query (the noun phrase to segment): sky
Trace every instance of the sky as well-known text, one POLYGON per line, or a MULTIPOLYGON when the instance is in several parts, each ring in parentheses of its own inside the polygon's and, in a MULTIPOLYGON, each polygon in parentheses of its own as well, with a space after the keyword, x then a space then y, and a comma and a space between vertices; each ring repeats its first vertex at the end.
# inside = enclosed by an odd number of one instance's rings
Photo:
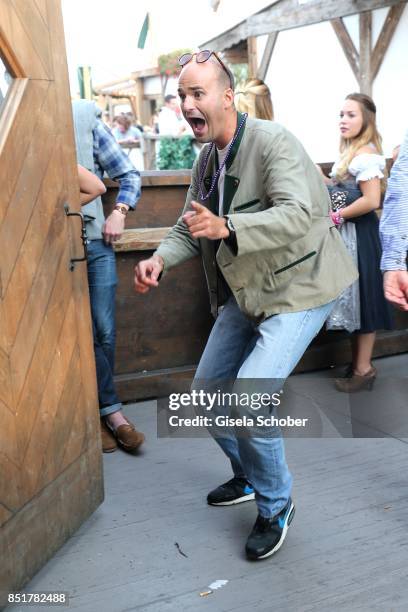
POLYGON ((5 96, 9 85, 7 81, 6 74, 6 68, 3 62, 0 57, 0 102, 5 96))
POLYGON ((135 63, 134 56, 137 52, 137 39, 146 11, 146 2, 142 0, 118 0, 113 3, 109 0, 63 0, 62 4, 64 25, 71 90, 77 90, 76 70, 79 65, 89 65, 92 69, 93 82, 97 84, 120 78, 130 73, 134 68, 135 63))
POLYGON ((137 49, 138 38, 147 10, 150 14, 151 28, 146 47, 157 49, 157 54, 166 53, 178 48, 197 48, 200 44, 239 22, 249 15, 272 3, 272 0, 253 0, 249 3, 243 0, 221 0, 218 10, 214 12, 210 5, 210 0, 114 0, 62 0, 62 4, 68 63, 72 94, 78 90, 76 71, 78 65, 91 65, 93 84, 98 85, 127 76, 134 70, 154 66, 151 52, 137 49))

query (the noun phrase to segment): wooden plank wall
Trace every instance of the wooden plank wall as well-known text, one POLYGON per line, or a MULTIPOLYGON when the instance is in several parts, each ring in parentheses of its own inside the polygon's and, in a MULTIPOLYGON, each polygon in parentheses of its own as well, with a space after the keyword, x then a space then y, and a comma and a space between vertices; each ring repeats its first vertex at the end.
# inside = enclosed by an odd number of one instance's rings
POLYGON ((52 0, 6 2, 0 0, 0 46, 16 79, 10 89, 1 114, 0 147, 0 240, 2 248, 0 271, 0 404, 2 419, 0 433, 0 609, 8 592, 19 591, 103 500, 103 481, 96 382, 85 264, 73 273, 68 268, 77 239, 73 238, 63 206, 65 201, 80 207, 63 28, 59 2, 52 0))
MULTIPOLYGON (((192 376, 206 342, 212 323, 203 270, 199 259, 194 259, 171 272, 161 282, 159 288, 144 296, 135 294, 133 288, 133 268, 139 260, 149 257, 154 250, 143 247, 139 250, 116 253, 119 278, 117 298, 117 327, 116 380, 120 397, 126 401, 158 396, 165 393, 178 380, 185 380, 192 376)), ((127 218, 127 228, 156 228, 172 226, 182 210, 191 175, 188 171, 142 172, 142 196, 135 212, 131 212, 127 218)), ((350 350, 347 334, 343 332, 321 332, 312 344, 298 366, 297 371, 306 371, 346 363, 350 360, 350 350)), ((380 333, 376 344, 375 357, 408 351, 408 317, 402 313, 396 313, 396 331, 380 333)), ((106 181, 108 189, 104 197, 105 213, 110 211, 115 202, 117 187, 113 181, 106 181)), ((332 165, 324 164, 326 169, 332 165)))

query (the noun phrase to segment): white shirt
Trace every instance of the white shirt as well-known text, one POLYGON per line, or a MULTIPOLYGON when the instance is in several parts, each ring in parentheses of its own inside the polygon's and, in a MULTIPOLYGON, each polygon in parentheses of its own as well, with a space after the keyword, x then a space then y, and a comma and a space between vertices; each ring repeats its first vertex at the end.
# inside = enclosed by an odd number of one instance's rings
MULTIPOLYGON (((385 156, 379 154, 361 153, 353 158, 349 165, 348 170, 351 175, 355 177, 357 183, 361 181, 367 181, 376 178, 382 179, 384 176, 383 171, 386 164, 385 156)), ((339 164, 337 161, 333 166, 329 176, 335 178, 339 164)))
POLYGON ((353 158, 348 168, 350 173, 356 178, 356 182, 367 181, 376 178, 382 179, 384 176, 383 172, 386 162, 384 155, 364 153, 366 154, 360 154, 353 158))
POLYGON ((176 113, 168 107, 163 107, 159 114, 158 127, 159 125, 159 134, 166 136, 175 137, 179 135, 181 126, 181 123, 177 117, 176 113))
MULTIPOLYGON (((219 217, 223 216, 223 203, 224 187, 226 170, 224 166, 219 176, 218 181, 219 205, 219 217)), ((220 150, 217 147, 218 161, 219 166, 220 168, 227 154, 231 141, 226 145, 226 147, 220 150)))

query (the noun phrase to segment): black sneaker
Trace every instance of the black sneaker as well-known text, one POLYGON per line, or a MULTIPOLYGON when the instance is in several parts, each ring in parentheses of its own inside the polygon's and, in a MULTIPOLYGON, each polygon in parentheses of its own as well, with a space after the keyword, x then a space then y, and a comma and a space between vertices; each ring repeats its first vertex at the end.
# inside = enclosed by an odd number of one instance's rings
POLYGON ((208 494, 207 499, 208 504, 221 506, 237 504, 251 500, 255 498, 254 490, 250 483, 244 478, 233 477, 232 479, 216 488, 208 494))
POLYGON ((295 508, 291 498, 279 514, 271 518, 264 518, 259 514, 252 531, 248 538, 246 546, 246 552, 248 559, 255 560, 267 558, 279 550, 285 538, 289 526, 294 516, 295 508))

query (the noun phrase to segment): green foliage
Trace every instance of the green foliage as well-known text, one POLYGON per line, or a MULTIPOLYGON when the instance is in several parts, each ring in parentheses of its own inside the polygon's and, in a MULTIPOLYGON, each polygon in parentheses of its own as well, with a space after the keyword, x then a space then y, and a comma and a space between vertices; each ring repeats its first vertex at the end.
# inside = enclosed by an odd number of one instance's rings
POLYGON ((167 54, 163 54, 158 57, 158 64, 159 70, 161 75, 170 76, 177 76, 181 68, 178 62, 178 58, 187 53, 192 53, 191 49, 177 49, 167 54))
POLYGON ((188 136, 184 136, 178 139, 167 137, 163 137, 160 141, 160 148, 157 166, 159 170, 180 169, 191 169, 195 160, 195 156, 192 145, 192 139, 188 136))
POLYGON ((232 72, 234 76, 235 83, 236 85, 240 83, 242 83, 248 79, 248 64, 229 64, 228 66, 232 72))

